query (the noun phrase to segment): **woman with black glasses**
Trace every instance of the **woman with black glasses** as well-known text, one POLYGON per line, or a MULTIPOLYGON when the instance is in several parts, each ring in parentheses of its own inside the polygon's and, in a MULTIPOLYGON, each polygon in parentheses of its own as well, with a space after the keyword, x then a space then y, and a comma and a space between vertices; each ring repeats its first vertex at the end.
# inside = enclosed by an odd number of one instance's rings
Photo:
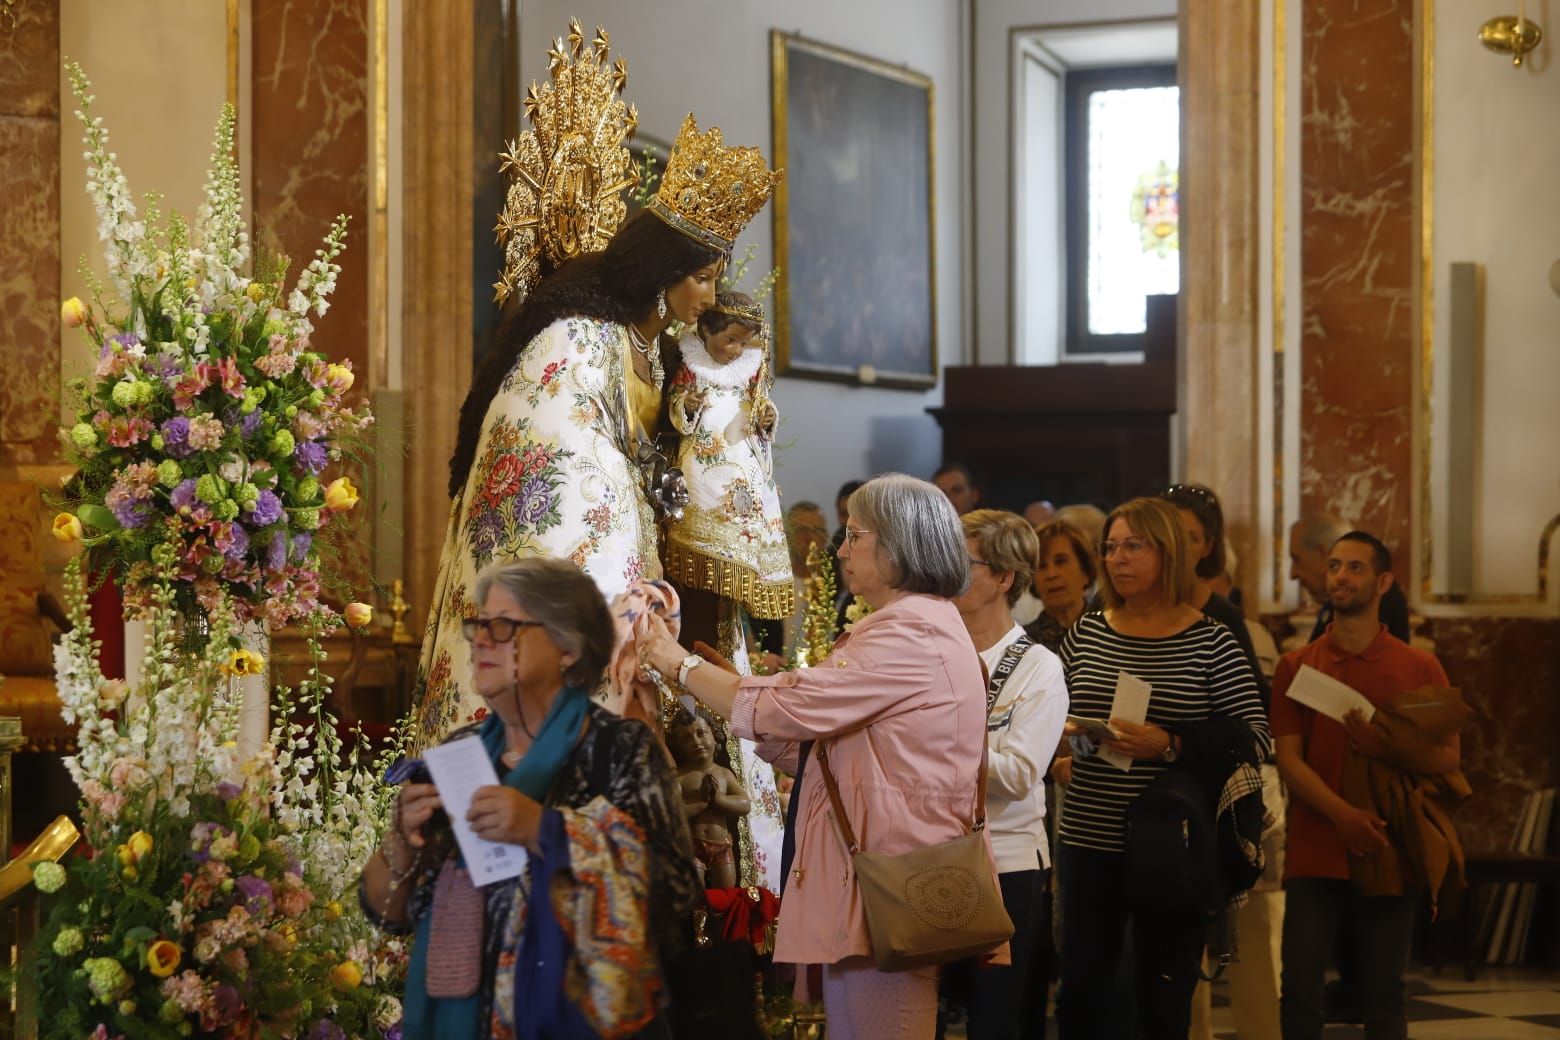
POLYGON ((409 763, 388 831, 363 871, 359 894, 366 913, 386 929, 414 933, 404 1006, 404 1037, 460 1040, 498 1035, 669 1035, 660 1016, 662 980, 679 921, 697 899, 698 884, 677 781, 650 730, 642 722, 613 716, 590 699, 613 650, 615 627, 593 579, 569 562, 538 557, 490 567, 478 578, 478 613, 463 620, 475 689, 488 711, 481 723, 450 734, 450 741, 474 736, 501 782, 477 789, 464 816, 479 838, 526 848, 530 868, 520 876, 477 888, 465 866, 438 791, 417 763, 409 763), (597 928, 600 913, 609 916, 613 929, 597 928))

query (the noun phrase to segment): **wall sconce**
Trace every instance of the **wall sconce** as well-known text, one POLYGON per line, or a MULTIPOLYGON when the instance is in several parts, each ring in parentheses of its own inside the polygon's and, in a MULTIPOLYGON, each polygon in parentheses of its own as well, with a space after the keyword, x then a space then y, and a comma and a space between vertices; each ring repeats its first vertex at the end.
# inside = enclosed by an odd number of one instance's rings
POLYGON ((1502 16, 1490 19, 1481 26, 1478 36, 1480 41, 1487 49, 1500 53, 1512 55, 1514 67, 1521 67, 1526 54, 1535 49, 1542 39, 1542 29, 1534 22, 1527 19, 1520 12, 1515 16, 1502 16))

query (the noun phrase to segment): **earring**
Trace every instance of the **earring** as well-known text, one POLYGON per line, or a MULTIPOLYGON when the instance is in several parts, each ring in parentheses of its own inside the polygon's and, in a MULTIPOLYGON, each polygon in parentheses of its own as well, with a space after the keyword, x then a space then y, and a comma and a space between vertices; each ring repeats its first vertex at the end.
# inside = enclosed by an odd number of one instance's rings
POLYGON ((658 295, 657 306, 657 314, 659 319, 665 319, 667 312, 667 305, 664 291, 658 295))

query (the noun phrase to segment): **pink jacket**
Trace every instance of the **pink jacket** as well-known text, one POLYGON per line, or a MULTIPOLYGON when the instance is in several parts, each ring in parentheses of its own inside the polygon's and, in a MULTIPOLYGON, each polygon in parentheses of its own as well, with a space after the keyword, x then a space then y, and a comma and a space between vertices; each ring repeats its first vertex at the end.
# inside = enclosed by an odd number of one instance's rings
MULTIPOLYGON (((813 667, 793 672, 742 678, 730 722, 737 735, 760 742, 757 754, 784 769, 794 770, 801 739, 830 738, 830 762, 848 815, 863 849, 896 854, 966 834, 972 815, 979 759, 985 744, 985 693, 979 657, 954 605, 944 598, 912 593, 867 616, 837 642, 833 653, 813 667)), ((815 756, 809 756, 800 786, 795 861, 787 883, 776 936, 775 959, 783 962, 829 964, 851 956, 871 953, 865 917, 844 842, 834 824, 826 787, 815 756)))

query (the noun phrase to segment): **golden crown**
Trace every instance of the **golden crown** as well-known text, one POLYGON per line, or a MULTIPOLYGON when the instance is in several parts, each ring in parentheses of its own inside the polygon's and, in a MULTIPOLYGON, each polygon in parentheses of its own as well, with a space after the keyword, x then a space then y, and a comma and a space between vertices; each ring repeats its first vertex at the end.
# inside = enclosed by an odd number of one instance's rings
POLYGON ((496 300, 501 303, 512 293, 524 297, 539 280, 543 255, 552 267, 577 256, 603 249, 627 214, 622 189, 637 183, 637 174, 623 141, 637 129, 637 111, 619 98, 628 78, 625 58, 609 62, 609 36, 599 25, 588 51, 579 22, 571 18, 569 36, 556 39, 549 51, 550 83, 528 86, 523 112, 533 125, 502 155, 501 169, 514 175, 495 231, 505 250, 504 271, 494 287, 496 300))
POLYGON ((728 254, 744 227, 769 199, 782 171, 771 171, 756 147, 724 147, 721 131, 715 127, 701 134, 691 113, 685 119, 671 151, 658 191, 645 207, 679 231, 701 242, 728 254))

